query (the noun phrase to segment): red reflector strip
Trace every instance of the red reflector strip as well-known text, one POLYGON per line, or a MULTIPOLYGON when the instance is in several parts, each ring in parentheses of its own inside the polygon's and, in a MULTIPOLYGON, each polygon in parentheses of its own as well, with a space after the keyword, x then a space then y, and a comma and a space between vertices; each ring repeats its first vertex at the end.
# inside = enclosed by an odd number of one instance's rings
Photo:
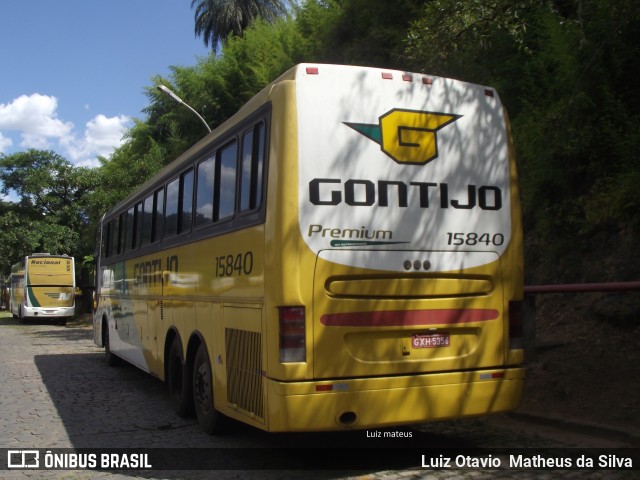
POLYGON ((372 327, 395 326, 441 325, 460 324, 493 320, 499 318, 499 311, 494 309, 443 309, 439 310, 418 310, 408 311, 404 310, 392 311, 383 311, 340 313, 323 315, 320 320, 322 325, 329 326, 353 326, 372 327))
POLYGON ((408 74, 403 74, 402 78, 403 80, 408 82, 412 82, 413 80, 412 76, 408 74))
POLYGON ((319 74, 319 69, 316 67, 307 67, 306 69, 306 73, 310 75, 315 75, 319 74))
POLYGON ((386 79, 389 80, 393 79, 393 74, 388 72, 382 72, 382 79, 386 79))
POLYGON ((500 378, 504 378, 505 376, 505 372, 494 372, 492 373, 484 373, 479 375, 480 380, 487 380, 500 378))
POLYGON ((344 383, 337 383, 335 384, 326 384, 316 385, 315 391, 319 392, 334 391, 348 391, 349 389, 348 384, 344 383))

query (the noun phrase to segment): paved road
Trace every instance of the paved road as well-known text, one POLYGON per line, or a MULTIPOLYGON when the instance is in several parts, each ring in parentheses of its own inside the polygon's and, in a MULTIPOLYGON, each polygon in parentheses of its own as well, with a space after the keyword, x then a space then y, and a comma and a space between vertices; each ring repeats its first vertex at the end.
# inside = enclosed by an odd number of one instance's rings
MULTIPOLYGON (((172 455, 179 449, 182 457, 189 459, 208 457, 216 462, 216 471, 190 470, 177 462, 175 470, 128 470, 120 473, 104 470, 0 470, 0 478, 103 478, 107 479, 156 478, 229 478, 403 479, 576 478, 637 478, 638 471, 569 470, 561 472, 480 468, 422 468, 420 452, 431 453, 442 447, 456 448, 444 456, 453 459, 466 448, 489 448, 483 454, 495 460, 500 454, 498 448, 529 448, 528 455, 540 448, 582 446, 616 446, 592 440, 583 444, 574 437, 554 439, 508 423, 505 419, 471 420, 438 423, 416 428, 390 429, 412 437, 391 439, 375 438, 373 431, 315 434, 268 434, 239 424, 229 435, 213 437, 203 434, 193 419, 181 419, 174 415, 163 383, 130 366, 107 367, 102 351, 92 343, 90 327, 73 325, 65 327, 42 324, 19 324, 2 312, 0 320, 0 453, 6 457, 8 449, 82 449, 95 449, 97 456, 111 448, 128 449, 138 453, 151 449, 157 460, 158 453, 172 455), (275 468, 295 464, 303 467, 309 462, 316 467, 335 460, 344 447, 355 447, 363 469, 337 471, 300 469, 294 470, 242 470, 243 465, 264 461, 273 469, 272 453, 278 455, 275 468), (259 454, 265 446, 278 448, 266 456, 259 454), (310 447, 295 451, 294 447, 310 447), (318 447, 334 447, 329 451, 318 447), (329 452, 331 458, 322 458, 329 452)), ((0 465, 6 465, 6 458, 1 458, 0 465)))

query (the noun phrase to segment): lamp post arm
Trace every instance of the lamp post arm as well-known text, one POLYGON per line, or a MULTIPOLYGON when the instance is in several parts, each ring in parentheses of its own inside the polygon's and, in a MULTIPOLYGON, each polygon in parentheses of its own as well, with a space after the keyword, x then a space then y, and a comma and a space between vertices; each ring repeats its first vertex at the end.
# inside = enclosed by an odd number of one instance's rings
POLYGON ((163 85, 157 85, 157 89, 165 94, 171 98, 175 101, 185 106, 195 114, 201 121, 205 126, 210 134, 211 130, 204 118, 193 108, 167 87, 163 85))

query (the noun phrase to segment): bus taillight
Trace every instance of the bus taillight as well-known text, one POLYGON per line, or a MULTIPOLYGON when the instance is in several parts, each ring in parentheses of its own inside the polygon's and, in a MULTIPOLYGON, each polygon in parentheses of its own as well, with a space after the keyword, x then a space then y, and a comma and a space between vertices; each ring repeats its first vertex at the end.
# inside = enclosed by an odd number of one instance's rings
POLYGON ((293 362, 302 362, 306 359, 305 336, 305 307, 279 307, 279 340, 280 362, 286 363, 293 362))
POLYGON ((517 349, 522 348, 523 336, 523 305, 522 301, 511 301, 509 304, 509 340, 511 349, 517 349))

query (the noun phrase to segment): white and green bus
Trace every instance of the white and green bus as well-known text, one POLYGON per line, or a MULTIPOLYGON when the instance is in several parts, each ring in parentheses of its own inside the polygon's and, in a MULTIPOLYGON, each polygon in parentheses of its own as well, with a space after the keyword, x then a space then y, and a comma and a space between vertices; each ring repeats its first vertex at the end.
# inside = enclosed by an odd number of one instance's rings
POLYGON ((52 255, 48 253, 34 253, 12 267, 9 283, 10 293, 10 310, 14 317, 20 319, 21 323, 27 318, 51 320, 62 325, 75 314, 75 292, 76 286, 74 258, 66 255, 52 255))

